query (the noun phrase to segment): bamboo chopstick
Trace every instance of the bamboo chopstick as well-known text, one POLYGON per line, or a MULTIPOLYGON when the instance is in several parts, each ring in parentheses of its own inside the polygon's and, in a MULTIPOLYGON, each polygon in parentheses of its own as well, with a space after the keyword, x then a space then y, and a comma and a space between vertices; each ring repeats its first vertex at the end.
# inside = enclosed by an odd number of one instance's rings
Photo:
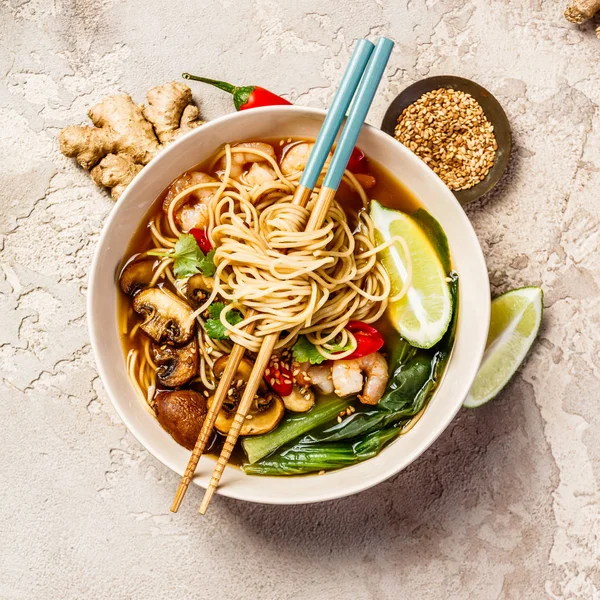
MULTIPOLYGON (((320 227, 338 188, 352 151, 356 143, 359 134, 390 56, 393 45, 393 41, 382 37, 378 41, 357 90, 345 124, 317 200, 311 212, 305 231, 314 231, 320 227)), ((278 338, 278 334, 272 334, 265 337, 226 440, 199 509, 200 514, 205 514, 234 448, 245 420, 278 338)), ((305 170, 309 169, 312 157, 312 152, 305 170)), ((325 152, 326 157, 331 146, 325 152)))
MULTIPOLYGON (((233 422, 229 431, 209 484, 202 501, 199 512, 204 515, 218 486, 222 473, 230 458, 249 410, 262 380, 275 346, 280 335, 276 333, 265 336, 240 402, 233 422)), ((323 187, 316 204, 329 206, 335 194, 335 190, 323 187)), ((307 227, 304 231, 312 231, 307 227)))
MULTIPOLYGON (((302 206, 306 206, 327 158, 364 71, 374 47, 372 43, 364 39, 358 41, 335 96, 318 136, 299 184, 295 191, 292 203, 302 206)), ((218 415, 245 351, 244 347, 236 344, 231 353, 225 369, 215 393, 211 406, 205 418, 202 428, 171 507, 171 512, 177 512, 193 477, 198 463, 206 447, 218 415)), ((253 330, 256 322, 251 322, 246 329, 250 334, 253 330)), ((256 314, 254 310, 249 312, 248 316, 256 314)))

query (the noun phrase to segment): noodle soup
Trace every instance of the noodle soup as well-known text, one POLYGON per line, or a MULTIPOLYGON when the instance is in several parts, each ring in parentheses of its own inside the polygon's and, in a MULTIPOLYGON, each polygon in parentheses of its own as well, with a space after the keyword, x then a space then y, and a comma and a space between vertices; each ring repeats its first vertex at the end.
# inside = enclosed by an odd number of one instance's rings
POLYGON ((192 449, 234 343, 242 344, 247 350, 218 418, 210 450, 217 453, 234 416, 263 337, 277 332, 278 341, 232 460, 250 474, 290 475, 340 468, 372 457, 386 444, 415 424, 440 380, 452 343, 452 325, 440 343, 427 350, 417 348, 401 337, 387 307, 407 293, 409 280, 396 289, 380 255, 391 243, 381 243, 367 208, 372 197, 388 207, 411 215, 420 208, 416 199, 386 170, 356 150, 323 226, 311 233, 303 232, 310 210, 290 203, 311 149, 312 139, 261 140, 226 146, 207 161, 177 178, 154 203, 131 241, 119 280, 120 327, 130 381, 141 401, 177 443, 192 449))

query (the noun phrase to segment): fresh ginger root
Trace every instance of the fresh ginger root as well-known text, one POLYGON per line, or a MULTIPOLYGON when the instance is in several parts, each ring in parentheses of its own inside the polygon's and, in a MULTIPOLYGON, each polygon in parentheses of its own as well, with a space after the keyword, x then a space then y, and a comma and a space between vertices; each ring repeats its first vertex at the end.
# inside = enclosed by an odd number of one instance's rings
MULTIPOLYGON (((587 20, 592 18, 600 9, 600 0, 571 0, 564 13, 566 19, 573 23, 582 23, 587 20)), ((600 39, 600 25, 596 30, 596 34, 600 39)))
POLYGON ((97 185, 111 188, 111 197, 116 201, 135 176, 165 145, 203 123, 199 118, 199 110, 192 102, 192 95, 189 86, 179 82, 171 82, 150 89, 147 94, 148 106, 136 105, 128 94, 109 96, 90 109, 88 114, 95 127, 69 125, 59 133, 60 152, 69 157, 75 157, 80 165, 88 171, 97 185))

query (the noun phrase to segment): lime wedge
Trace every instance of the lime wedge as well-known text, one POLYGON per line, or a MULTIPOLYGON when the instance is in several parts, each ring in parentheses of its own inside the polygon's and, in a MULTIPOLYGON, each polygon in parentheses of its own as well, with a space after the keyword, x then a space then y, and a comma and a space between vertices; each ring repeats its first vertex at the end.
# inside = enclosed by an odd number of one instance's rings
POLYGON ((464 403, 465 407, 472 408, 480 406, 492 399, 502 390, 520 366, 538 333, 543 313, 543 291, 538 287, 525 287, 507 292, 493 300, 491 306, 491 319, 486 348, 478 374, 464 403))
MULTIPOLYGON (((414 219, 399 211, 386 208, 373 199, 370 204, 370 214, 376 228, 378 241, 387 241, 396 236, 401 236, 407 244, 412 266, 412 279, 408 291, 400 300, 390 303, 388 309, 391 321, 399 332, 411 345, 422 348, 430 348, 439 341, 447 330, 452 316, 452 301, 444 267, 434 247, 423 230, 414 219)), ((381 251, 381 259, 390 277, 392 285, 392 295, 399 293, 408 275, 408 260, 399 242, 381 251)))
POLYGON ((432 244, 435 248, 441 261, 446 274, 450 273, 451 267, 451 263, 448 239, 440 224, 430 213, 420 208, 410 215, 419 225, 423 230, 432 244))

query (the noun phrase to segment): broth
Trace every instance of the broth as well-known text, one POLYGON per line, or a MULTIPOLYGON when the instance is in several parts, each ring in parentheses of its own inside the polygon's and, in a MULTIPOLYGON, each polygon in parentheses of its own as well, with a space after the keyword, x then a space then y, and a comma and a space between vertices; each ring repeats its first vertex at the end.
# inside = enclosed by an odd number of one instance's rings
MULTIPOLYGON (((368 171, 376 180, 375 186, 367 192, 368 197, 376 199, 387 207, 399 210, 409 214, 420 208, 420 204, 411 192, 383 166, 372 160, 368 160, 368 171)), ((118 309, 121 336, 125 357, 133 350, 137 350, 142 356, 145 352, 142 335, 132 338, 130 332, 141 322, 141 317, 132 310, 131 298, 119 290, 118 299, 118 309)), ((153 203, 141 220, 140 225, 130 241, 127 251, 125 264, 140 254, 156 246, 149 232, 148 225, 152 219, 159 217, 163 218, 162 203, 167 193, 166 189, 153 203)), ((335 198, 343 207, 349 218, 350 227, 354 227, 356 223, 355 213, 362 207, 360 196, 346 182, 342 183, 335 198)), ((307 141, 307 138, 287 138, 283 140, 271 138, 260 140, 273 146, 276 153, 278 162, 285 152, 298 141, 307 141)), ((374 324, 385 337, 386 343, 384 349, 389 347, 390 341, 397 339, 399 335, 385 316, 374 324)), ((225 437, 219 434, 213 434, 213 439, 207 454, 219 455, 225 437)), ((229 464, 240 466, 245 457, 238 443, 229 464)), ((212 158, 189 170, 207 172, 212 158)), ((184 386, 203 393, 203 384, 193 383, 184 386)), ((157 381, 156 394, 171 389, 164 388, 157 381)), ((175 292, 173 285, 165 279, 162 285, 175 292)))

